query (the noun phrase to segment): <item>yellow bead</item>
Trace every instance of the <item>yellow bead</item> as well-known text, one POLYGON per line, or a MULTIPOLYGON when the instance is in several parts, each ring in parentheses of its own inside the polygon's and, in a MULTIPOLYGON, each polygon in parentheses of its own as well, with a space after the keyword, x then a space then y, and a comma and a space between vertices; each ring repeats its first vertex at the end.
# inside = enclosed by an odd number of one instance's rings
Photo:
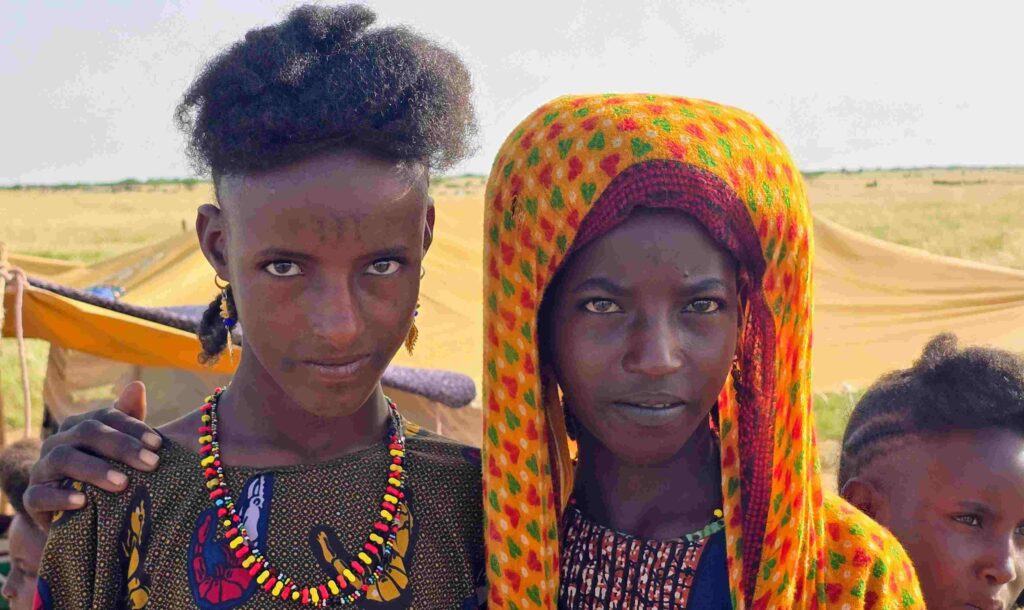
POLYGON ((374 533, 370 534, 369 539, 373 542, 379 545, 384 545, 384 539, 380 536, 374 533))
POLYGON ((298 590, 292 592, 291 596, 291 600, 293 601, 297 601, 299 600, 301 596, 298 590))
POLYGON ((248 569, 255 561, 255 557, 251 555, 249 555, 244 559, 242 563, 242 567, 248 569))
POLYGON ((208 415, 205 414, 201 416, 201 421, 204 423, 210 423, 212 418, 208 415))
POLYGON ((401 465, 394 464, 390 464, 389 469, 393 472, 400 473, 404 471, 404 470, 401 465))
POLYGON ((310 599, 313 604, 318 604, 320 600, 319 591, 315 588, 309 588, 310 595, 310 599))
POLYGON ((388 483, 392 486, 398 488, 396 487, 401 487, 401 481, 393 477, 388 478, 388 483))
POLYGON ((205 435, 200 437, 199 437, 198 441, 200 444, 204 444, 204 445, 209 443, 213 440, 211 435, 205 435))
POLYGON ((363 563, 369 566, 372 562, 372 560, 367 553, 363 552, 359 552, 358 556, 363 563))
POLYGON ((275 597, 279 597, 281 592, 284 587, 284 582, 278 581, 274 586, 272 590, 272 595, 275 597))
POLYGON ((211 455, 206 457, 201 460, 201 465, 204 467, 210 466, 215 460, 214 456, 211 455))
POLYGON ((230 541, 229 545, 231 549, 236 549, 243 544, 244 540, 240 535, 230 541))
POLYGON ((348 569, 343 570, 343 575, 347 581, 351 584, 355 585, 358 581, 355 575, 348 569))
POLYGON ((228 528, 230 528, 232 524, 232 521, 227 519, 225 519, 222 523, 223 527, 228 528))
POLYGON ((385 494, 384 496, 384 500, 393 504, 397 504, 398 502, 398 498, 390 494, 385 494))
POLYGON ((714 514, 717 518, 722 518, 724 514, 722 510, 720 509, 715 509, 714 514))
POLYGON ((393 515, 388 511, 384 509, 383 508, 380 512, 381 518, 388 522, 389 522, 393 520, 393 515))
POLYGON ((219 479, 214 478, 207 481, 206 485, 209 489, 213 489, 217 487, 220 483, 219 479))
POLYGON ((257 577, 256 582, 261 585, 265 583, 269 579, 270 575, 269 570, 263 570, 257 577))
POLYGON ((328 580, 327 585, 331 593, 336 596, 340 594, 340 589, 334 580, 328 580))
POLYGON ((389 452, 392 457, 401 457, 404 453, 403 451, 395 449, 393 449, 389 452))

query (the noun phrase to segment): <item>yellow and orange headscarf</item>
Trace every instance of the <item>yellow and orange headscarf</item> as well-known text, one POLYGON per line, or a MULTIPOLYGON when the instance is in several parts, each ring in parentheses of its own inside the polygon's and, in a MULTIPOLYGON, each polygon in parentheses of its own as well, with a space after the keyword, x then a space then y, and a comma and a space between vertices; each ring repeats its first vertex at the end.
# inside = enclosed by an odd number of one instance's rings
POLYGON ((729 577, 735 608, 923 608, 916 577, 901 547, 886 531, 838 498, 822 496, 811 411, 810 366, 812 294, 810 217, 801 176, 780 140, 755 117, 740 110, 707 101, 670 96, 633 94, 562 97, 540 107, 515 129, 498 153, 487 185, 485 231, 485 378, 484 491, 490 607, 523 610, 558 606, 559 520, 572 486, 572 466, 556 382, 540 360, 536 331, 539 307, 553 275, 573 249, 626 217, 633 206, 670 207, 692 215, 739 261, 745 311, 740 347, 740 371, 723 388, 718 408, 729 577))

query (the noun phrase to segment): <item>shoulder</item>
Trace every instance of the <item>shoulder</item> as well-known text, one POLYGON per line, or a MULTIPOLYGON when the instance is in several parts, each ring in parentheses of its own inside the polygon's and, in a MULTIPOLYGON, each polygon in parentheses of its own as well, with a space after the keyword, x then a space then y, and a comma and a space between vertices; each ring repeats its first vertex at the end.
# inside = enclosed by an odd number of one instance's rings
POLYGON ((843 499, 831 494, 826 494, 824 500, 826 594, 832 599, 849 595, 864 600, 865 607, 886 607, 885 601, 898 604, 902 608, 924 608, 923 598, 913 566, 901 544, 890 532, 843 499))
POLYGON ((449 473, 450 476, 470 481, 479 487, 481 480, 481 460, 480 449, 423 429, 416 424, 406 423, 406 445, 408 453, 417 463, 432 467, 438 467, 449 473))

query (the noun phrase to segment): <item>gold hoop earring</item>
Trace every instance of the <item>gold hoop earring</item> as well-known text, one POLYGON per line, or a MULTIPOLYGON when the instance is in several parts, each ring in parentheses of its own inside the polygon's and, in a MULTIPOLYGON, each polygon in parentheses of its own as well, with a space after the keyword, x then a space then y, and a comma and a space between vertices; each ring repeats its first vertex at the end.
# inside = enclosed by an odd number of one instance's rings
POLYGON ((418 338, 419 332, 416 323, 417 316, 418 318, 420 305, 418 302, 413 313, 413 320, 405 341, 405 346, 409 354, 412 355, 418 338))

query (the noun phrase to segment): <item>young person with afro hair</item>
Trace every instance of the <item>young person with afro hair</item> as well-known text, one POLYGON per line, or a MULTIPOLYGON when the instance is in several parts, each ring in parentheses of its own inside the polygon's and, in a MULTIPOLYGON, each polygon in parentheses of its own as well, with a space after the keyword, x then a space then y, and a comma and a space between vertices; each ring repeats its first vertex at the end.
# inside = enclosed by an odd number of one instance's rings
POLYGON ((1011 353, 984 347, 959 348, 955 336, 947 334, 932 338, 913 367, 885 375, 869 389, 854 409, 843 440, 839 479, 842 496, 896 534, 915 564, 929 610, 956 609, 1004 610, 1024 603, 1024 374, 1024 359, 1011 353))
MULTIPOLYGON (((52 525, 40 576, 38 607, 72 609, 146 608, 219 610, 312 606, 375 608, 476 608, 483 547, 479 458, 473 451, 439 437, 406 435, 400 408, 383 396, 380 379, 391 358, 413 334, 422 263, 432 238, 434 207, 427 188, 430 172, 446 169, 466 155, 474 128, 469 72, 456 55, 404 27, 371 28, 376 16, 364 6, 301 6, 279 23, 253 30, 202 69, 176 111, 194 161, 213 176, 217 202, 198 208, 197 232, 203 252, 218 276, 218 290, 199 331, 205 360, 222 357, 235 324, 244 326, 245 348, 230 387, 216 392, 190 415, 159 429, 157 439, 138 432, 131 441, 102 417, 87 418, 47 443, 79 461, 65 473, 90 484, 77 491, 38 486, 35 502, 85 507, 60 515, 52 525), (80 450, 84 447, 141 469, 122 472, 80 450)), ((35 473, 42 482, 55 473, 43 464, 35 473)))
POLYGON ((14 510, 6 535, 10 554, 10 569, 2 586, 2 594, 11 610, 32 610, 35 596, 37 576, 47 533, 37 526, 26 512, 21 498, 29 483, 29 470, 39 457, 40 443, 37 439, 25 439, 12 444, 0 451, 0 488, 14 510))

